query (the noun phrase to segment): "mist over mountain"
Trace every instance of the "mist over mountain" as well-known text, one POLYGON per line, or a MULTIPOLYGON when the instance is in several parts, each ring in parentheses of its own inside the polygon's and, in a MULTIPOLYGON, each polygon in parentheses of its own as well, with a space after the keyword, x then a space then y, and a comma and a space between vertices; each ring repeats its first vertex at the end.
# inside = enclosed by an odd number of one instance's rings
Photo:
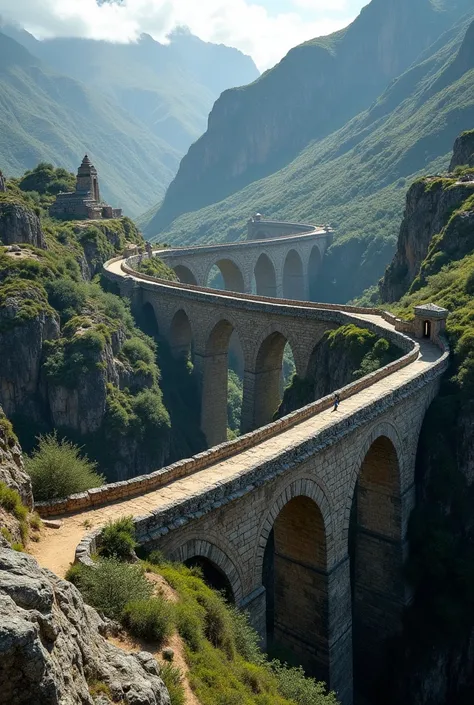
POLYGON ((329 222, 336 227, 336 241, 329 251, 320 279, 318 300, 347 301, 378 281, 393 254, 406 184, 419 175, 447 167, 452 143, 458 133, 474 124, 474 67, 470 24, 474 16, 474 7, 465 1, 442 7, 423 0, 395 2, 390 0, 374 0, 345 32, 295 48, 281 63, 247 88, 225 91, 214 107, 206 134, 188 151, 157 215, 146 226, 146 234, 168 242, 187 243, 237 239, 244 235, 246 219, 257 210, 269 217, 312 222, 329 222))
POLYGON ((224 88, 256 79, 258 72, 252 60, 235 49, 203 42, 184 30, 174 32, 168 45, 161 44, 144 34, 137 43, 121 44, 74 38, 37 41, 29 32, 6 25, 0 38, 3 61, 0 70, 0 124, 6 123, 0 138, 0 165, 7 173, 18 174, 43 159, 75 170, 84 152, 88 151, 99 169, 105 193, 110 200, 122 205, 129 214, 138 215, 161 197, 177 169, 180 158, 205 128, 208 114, 215 100, 224 88))

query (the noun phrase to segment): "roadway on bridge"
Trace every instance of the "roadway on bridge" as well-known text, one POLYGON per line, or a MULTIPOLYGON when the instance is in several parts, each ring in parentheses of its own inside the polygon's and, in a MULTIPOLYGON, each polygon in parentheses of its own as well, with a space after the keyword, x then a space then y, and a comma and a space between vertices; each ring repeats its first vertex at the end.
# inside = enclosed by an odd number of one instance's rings
MULTIPOLYGON (((243 474, 257 464, 270 461, 289 448, 302 444, 344 419, 349 418, 374 401, 381 400, 395 390, 428 371, 444 354, 441 349, 426 341, 419 341, 420 353, 416 361, 342 402, 337 412, 328 410, 317 413, 307 420, 240 453, 179 480, 175 480, 164 487, 146 494, 93 509, 89 509, 61 517, 62 524, 59 529, 44 528, 41 541, 37 544, 32 544, 27 548, 43 567, 48 568, 58 575, 63 576, 74 559, 76 547, 86 534, 121 516, 142 516, 171 503, 188 499, 243 474)), ((392 325, 379 316, 364 314, 354 314, 362 323, 371 322, 388 330, 395 330, 392 325)), ((114 265, 119 272, 120 263, 114 265)))

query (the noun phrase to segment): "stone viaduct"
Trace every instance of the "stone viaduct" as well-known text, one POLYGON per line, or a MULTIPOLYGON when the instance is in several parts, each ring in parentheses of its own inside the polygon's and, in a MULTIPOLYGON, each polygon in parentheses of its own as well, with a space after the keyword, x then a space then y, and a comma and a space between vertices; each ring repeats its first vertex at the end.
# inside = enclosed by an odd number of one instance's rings
POLYGON ((208 286, 211 273, 215 266, 219 269, 223 282, 223 289, 244 293, 254 293, 261 296, 300 300, 311 300, 315 282, 319 273, 323 256, 333 237, 330 228, 282 223, 274 221, 261 221, 262 226, 271 227, 270 232, 283 232, 285 227, 294 233, 284 236, 220 245, 212 245, 188 248, 173 248, 158 250, 157 254, 175 271, 181 282, 204 287, 208 286))
POLYGON ((145 476, 110 485, 38 508, 43 516, 63 516, 63 527, 52 535, 40 558, 50 567, 59 550, 67 561, 76 558, 87 562, 100 541, 100 525, 121 515, 134 514, 139 541, 148 548, 158 548, 173 559, 201 565, 210 582, 226 590, 238 606, 247 610, 263 641, 293 654, 309 673, 328 682, 343 705, 353 704, 353 682, 368 690, 383 668, 386 640, 400 631, 403 610, 412 599, 401 568, 407 553, 407 524, 415 501, 415 458, 421 425, 449 361, 441 334, 446 312, 432 306, 417 309, 414 326, 380 311, 273 299, 157 280, 135 272, 136 258, 112 260, 104 266, 107 276, 119 283, 121 293, 152 313, 176 356, 192 353, 202 386, 202 422, 211 450, 145 476), (298 373, 304 376, 310 367, 314 348, 324 331, 348 322, 367 327, 393 341, 402 350, 400 359, 341 390, 341 407, 333 414, 331 398, 322 399, 273 423, 272 416, 278 402, 277 382, 285 342, 291 343, 298 373), (245 357, 243 430, 248 432, 232 442, 225 442, 227 355, 230 337, 234 330, 240 337, 245 357), (96 529, 85 537, 84 522, 87 518, 96 529))

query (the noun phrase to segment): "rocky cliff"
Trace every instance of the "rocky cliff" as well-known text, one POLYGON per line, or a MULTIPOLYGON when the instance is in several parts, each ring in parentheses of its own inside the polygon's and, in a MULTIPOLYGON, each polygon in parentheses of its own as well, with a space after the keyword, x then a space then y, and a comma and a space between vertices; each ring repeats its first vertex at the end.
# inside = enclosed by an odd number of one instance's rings
POLYGON ((81 594, 72 584, 58 578, 49 571, 40 569, 35 560, 27 555, 13 551, 0 544, 0 611, 2 618, 0 625, 0 704, 6 705, 88 705, 118 702, 128 705, 170 705, 169 695, 159 675, 159 666, 151 654, 143 652, 134 654, 125 653, 106 640, 108 626, 93 609, 84 604, 81 594))
POLYGON ((453 156, 450 165, 450 171, 454 171, 458 167, 466 166, 466 165, 474 168, 474 130, 465 132, 457 138, 454 147, 453 156))
POLYGON ((210 114, 207 132, 193 145, 182 161, 177 175, 170 185, 160 210, 147 228, 147 235, 154 236, 179 215, 219 201, 250 183, 280 169, 287 164, 311 141, 320 139, 339 128, 356 115, 371 105, 393 79, 403 73, 417 57, 465 12, 472 8, 467 1, 442 3, 443 9, 428 0, 373 0, 347 29, 327 37, 313 40, 293 49, 278 65, 249 86, 224 92, 210 114))
POLYGON ((0 407, 0 482, 2 482, 10 488, 18 492, 23 502, 29 509, 33 509, 33 497, 30 478, 24 470, 22 451, 17 438, 13 432, 11 424, 6 418, 0 407))
MULTIPOLYGON (((411 316, 414 305, 432 301, 450 310, 446 328, 452 351, 451 367, 439 394, 426 415, 417 452, 416 473, 418 504, 411 517, 409 530, 410 554, 406 569, 414 594, 414 601, 406 615, 404 632, 393 646, 393 662, 382 688, 390 693, 389 703, 396 705, 401 702, 419 705, 466 705, 471 702, 474 685, 474 573, 474 414, 473 295, 474 289, 474 182, 470 181, 470 170, 463 169, 441 176, 427 178, 413 186, 408 195, 407 208, 400 234, 396 256, 380 285, 382 300, 392 302, 392 310, 402 316, 411 316)), ((454 161, 465 163, 466 136, 456 142, 454 161)))
MULTIPOLYGON (((471 183, 459 183, 457 178, 451 178, 447 177, 428 177, 416 182, 408 191, 404 216, 400 231, 396 253, 380 284, 380 291, 383 302, 393 302, 399 300, 410 288, 418 274, 432 244, 434 236, 439 234, 451 219, 453 212, 460 208, 474 191, 471 183)), ((451 243, 456 241, 455 234, 448 238, 451 243)))
POLYGON ((45 241, 39 217, 36 213, 29 208, 19 203, 10 201, 5 193, 0 201, 0 242, 5 245, 13 245, 21 243, 26 243, 41 248, 45 248, 45 241))

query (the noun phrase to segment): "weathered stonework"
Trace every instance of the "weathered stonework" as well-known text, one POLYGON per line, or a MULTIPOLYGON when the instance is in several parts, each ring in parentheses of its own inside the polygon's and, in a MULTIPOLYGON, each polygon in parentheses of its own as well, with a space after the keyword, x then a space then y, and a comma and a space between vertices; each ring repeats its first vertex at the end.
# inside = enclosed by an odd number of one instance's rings
MULTIPOLYGON (((353 705, 353 649, 365 657, 355 661, 356 677, 370 680, 383 658, 386 640, 399 632, 403 610, 412 598, 402 574, 409 516, 415 501, 415 458, 421 424, 447 367, 449 354, 435 326, 430 339, 412 337, 418 328, 377 310, 295 302, 188 286, 135 274, 133 257, 125 261, 111 260, 104 268, 136 306, 147 306, 176 355, 187 354, 193 340, 195 365, 201 376, 204 421, 209 434, 220 428, 224 396, 221 388, 227 373, 227 348, 232 329, 240 335, 245 361, 244 411, 249 427, 265 424, 255 431, 145 477, 100 488, 38 509, 44 514, 71 513, 71 523, 89 516, 100 525, 121 514, 134 514, 138 540, 149 549, 159 549, 175 560, 186 561, 197 557, 208 561, 226 577, 237 605, 247 610, 263 641, 270 639, 297 654, 309 672, 328 681, 343 705, 353 705), (341 406, 336 415, 328 411, 333 402, 329 396, 272 423, 267 417, 276 371, 281 369, 281 338, 291 342, 298 371, 304 376, 314 347, 325 330, 351 322, 364 326, 394 342, 404 353, 400 359, 340 390, 341 406), (363 669, 366 662, 374 664, 372 674, 363 669)), ((75 559, 87 562, 100 541, 100 528, 80 541, 75 559)))

